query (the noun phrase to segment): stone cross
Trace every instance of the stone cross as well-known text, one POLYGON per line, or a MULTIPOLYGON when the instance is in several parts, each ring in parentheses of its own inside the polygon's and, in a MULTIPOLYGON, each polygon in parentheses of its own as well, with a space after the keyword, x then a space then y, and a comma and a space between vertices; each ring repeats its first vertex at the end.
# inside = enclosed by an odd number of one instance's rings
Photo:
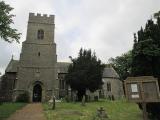
POLYGON ((108 120, 108 117, 106 112, 104 108, 103 107, 99 107, 101 108, 97 109, 97 117, 103 120, 108 120))

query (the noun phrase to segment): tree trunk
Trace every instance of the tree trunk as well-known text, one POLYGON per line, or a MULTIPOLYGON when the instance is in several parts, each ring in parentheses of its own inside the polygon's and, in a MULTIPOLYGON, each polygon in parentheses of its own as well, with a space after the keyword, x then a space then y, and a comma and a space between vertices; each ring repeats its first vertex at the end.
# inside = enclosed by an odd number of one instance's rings
POLYGON ((79 90, 77 94, 78 98, 78 101, 82 101, 83 95, 85 95, 86 91, 87 90, 80 90, 80 92, 79 90))

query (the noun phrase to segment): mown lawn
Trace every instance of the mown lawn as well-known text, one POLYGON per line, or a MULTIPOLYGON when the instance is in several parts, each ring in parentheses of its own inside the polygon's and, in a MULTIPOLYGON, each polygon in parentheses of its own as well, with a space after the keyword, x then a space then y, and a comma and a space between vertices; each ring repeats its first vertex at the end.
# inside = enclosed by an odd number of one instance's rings
POLYGON ((56 103, 56 108, 55 110, 51 110, 51 105, 45 104, 43 104, 44 110, 44 112, 47 118, 47 120, 93 120, 93 119, 96 114, 96 110, 102 105, 107 112, 109 117, 109 120, 142 120, 142 113, 139 109, 137 105, 135 103, 131 103, 124 101, 126 100, 112 101, 106 101, 102 100, 98 102, 92 102, 86 103, 86 106, 81 106, 81 103, 65 103, 67 102, 56 103))
POLYGON ((0 120, 5 120, 7 118, 17 110, 21 108, 27 104, 23 103, 2 103, 4 104, 0 105, 0 120))

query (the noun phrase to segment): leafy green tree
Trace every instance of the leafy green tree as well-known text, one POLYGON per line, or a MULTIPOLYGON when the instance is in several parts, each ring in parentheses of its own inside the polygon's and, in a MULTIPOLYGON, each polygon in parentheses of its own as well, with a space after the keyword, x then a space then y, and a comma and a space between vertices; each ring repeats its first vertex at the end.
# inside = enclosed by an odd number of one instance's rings
MULTIPOLYGON (((134 44, 132 52, 132 67, 131 72, 132 76, 146 76, 151 75, 158 78, 159 86, 160 84, 160 17, 157 12, 155 19, 157 20, 153 20, 151 19, 147 21, 145 28, 142 28, 138 31, 134 40, 134 44)), ((160 119, 160 103, 150 103, 148 104, 147 105, 147 110, 150 114, 151 112, 153 116, 159 119, 160 119)))
POLYGON ((71 89, 74 90, 78 91, 77 96, 78 94, 78 99, 81 100, 83 95, 85 95, 86 91, 86 90, 90 90, 92 92, 97 91, 95 90, 100 89, 103 83, 102 80, 102 75, 104 67, 104 66, 99 59, 97 59, 96 55, 90 50, 80 49, 78 57, 73 59, 71 57, 72 64, 69 66, 68 73, 65 78, 67 82, 68 85, 70 85, 71 89))
POLYGON ((13 8, 6 4, 5 3, 4 1, 0 1, 0 37, 4 40, 10 43, 14 41, 15 39, 18 43, 20 38, 20 33, 17 33, 17 30, 12 28, 11 25, 12 24, 14 23, 12 17, 13 19, 14 15, 9 13, 13 10, 13 8))
POLYGON ((156 18, 156 20, 159 16, 160 18, 160 11, 159 11, 155 13, 154 14, 154 18, 156 18))
POLYGON ((137 32, 138 38, 137 42, 135 39, 132 53, 132 60, 133 58, 132 67, 132 76, 148 75, 152 75, 157 77, 160 76, 160 70, 159 72, 160 62, 160 19, 158 18, 157 17, 157 21, 155 24, 153 20, 148 20, 147 25, 146 23, 145 29, 142 28, 137 32))
POLYGON ((131 73, 132 58, 132 51, 128 51, 128 52, 121 55, 122 56, 118 56, 115 58, 110 58, 109 61, 109 65, 110 63, 119 75, 120 76, 120 80, 125 80, 131 73))

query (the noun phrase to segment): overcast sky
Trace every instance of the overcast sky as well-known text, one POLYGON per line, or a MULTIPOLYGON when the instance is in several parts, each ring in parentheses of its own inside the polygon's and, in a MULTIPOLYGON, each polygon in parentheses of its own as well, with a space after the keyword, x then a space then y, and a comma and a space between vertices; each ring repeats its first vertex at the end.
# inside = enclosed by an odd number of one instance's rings
POLYGON ((21 44, 26 38, 26 34, 29 11, 30 12, 46 14, 55 14, 55 41, 57 45, 57 49, 58 61, 69 61, 68 56, 76 57, 78 52, 81 47, 86 48, 90 48, 95 51, 98 57, 105 63, 107 62, 108 58, 118 56, 127 51, 132 49, 133 41, 133 33, 139 31, 140 27, 145 25, 146 21, 151 18, 152 14, 160 10, 160 0, 6 0, 4 1, 15 9, 11 12, 17 16, 14 19, 15 23, 14 23, 13 27, 18 29, 22 34, 20 41, 20 44, 14 43, 10 44, 0 40, 0 72, 4 72, 5 69, 11 58, 12 54, 14 55, 14 59, 19 59, 19 55, 21 51, 21 44))

